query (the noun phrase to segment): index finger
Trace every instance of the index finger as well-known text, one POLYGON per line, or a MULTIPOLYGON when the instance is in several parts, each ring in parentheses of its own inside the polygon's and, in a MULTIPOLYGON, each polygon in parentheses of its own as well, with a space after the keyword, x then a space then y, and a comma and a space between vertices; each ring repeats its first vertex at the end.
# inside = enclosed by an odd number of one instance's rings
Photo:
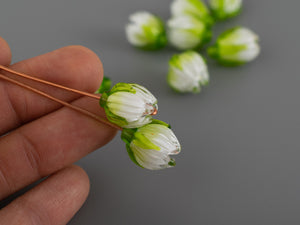
POLYGON ((3 65, 9 65, 11 61, 11 51, 7 42, 1 37, 0 38, 0 64, 3 65))

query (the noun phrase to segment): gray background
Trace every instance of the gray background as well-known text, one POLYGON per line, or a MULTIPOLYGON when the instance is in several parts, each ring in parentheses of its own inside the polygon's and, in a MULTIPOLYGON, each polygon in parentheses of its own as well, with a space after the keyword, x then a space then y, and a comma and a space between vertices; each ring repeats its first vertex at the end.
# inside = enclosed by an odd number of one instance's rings
POLYGON ((299 58, 300 47, 299 16, 300 0, 245 0, 243 13, 238 17, 217 25, 214 30, 216 35, 225 29, 237 25, 244 25, 254 30, 261 38, 262 53, 256 61, 245 66, 237 68, 223 68, 208 60, 211 77, 211 84, 199 95, 179 95, 172 92, 165 82, 168 60, 176 51, 170 47, 158 52, 145 52, 134 49, 127 43, 124 33, 124 26, 127 22, 128 15, 138 10, 145 10, 155 13, 165 19, 169 18, 169 6, 171 1, 153 0, 50 0, 1 0, 0 33, 11 45, 14 62, 38 55, 66 45, 81 44, 94 50, 102 59, 106 75, 110 76, 114 82, 134 82, 148 87, 159 100, 159 113, 157 117, 171 124, 183 147, 182 153, 177 157, 177 164, 175 168, 156 172, 140 169, 133 164, 127 155, 124 144, 116 137, 111 143, 77 162, 88 172, 91 182, 91 191, 86 203, 69 224, 110 225, 172 225, 193 224, 219 225, 300 225, 299 133, 300 129, 299 117, 300 113, 299 98, 300 91, 299 58))

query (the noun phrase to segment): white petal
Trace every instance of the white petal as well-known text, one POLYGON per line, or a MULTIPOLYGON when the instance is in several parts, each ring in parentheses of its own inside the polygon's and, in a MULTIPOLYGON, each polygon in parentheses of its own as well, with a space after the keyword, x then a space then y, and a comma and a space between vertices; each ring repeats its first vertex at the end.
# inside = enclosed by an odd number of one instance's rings
POLYGON ((242 0, 224 0, 224 11, 229 14, 232 13, 236 12, 237 11, 241 8, 242 2, 242 0))
POLYGON ((203 32, 205 32, 205 25, 200 21, 194 18, 184 16, 186 17, 176 17, 169 20, 167 24, 168 26, 168 36, 171 43, 173 45, 179 49, 183 50, 186 49, 191 49, 196 47, 202 43, 202 40, 203 32))
POLYGON ((154 16, 148 12, 144 11, 140 11, 135 13, 131 15, 130 14, 129 21, 139 26, 148 24, 150 20, 151 21, 152 20, 154 16))
POLYGON ((177 154, 180 152, 181 148, 179 142, 176 137, 172 130, 168 128, 165 126, 158 124, 149 124, 145 126, 140 128, 136 131, 141 133, 147 138, 155 145, 159 147, 160 147, 160 151, 165 153, 168 154, 177 154))
POLYGON ((238 59, 242 61, 247 62, 254 60, 259 54, 260 53, 260 49, 259 45, 255 42, 247 45, 247 49, 243 51, 241 51, 238 55, 238 59))
POLYGON ((130 24, 126 26, 126 31, 127 39, 132 45, 139 46, 143 46, 147 44, 148 43, 148 39, 145 37, 144 32, 141 26, 137 26, 132 24, 130 24))
POLYGON ((167 154, 162 154, 164 153, 155 150, 149 149, 143 149, 137 146, 131 146, 131 148, 133 151, 136 161, 143 167, 147 169, 153 170, 157 170, 167 168, 169 167, 168 163, 169 163, 171 159, 170 158, 167 154))
POLYGON ((180 54, 178 60, 175 64, 171 62, 170 70, 168 76, 168 81, 172 87, 179 91, 184 92, 199 92, 201 88, 200 84, 206 84, 209 80, 209 76, 206 64, 202 58, 199 54, 195 52, 190 51, 185 53, 180 54))
POLYGON ((228 14, 233 13, 237 11, 241 8, 242 2, 242 0, 211 0, 209 1, 210 7, 214 10, 221 10, 228 14))
POLYGON ((152 119, 152 117, 150 116, 144 116, 142 117, 141 117, 137 120, 130 122, 127 123, 129 124, 122 126, 125 128, 137 128, 145 125, 149 123, 151 123, 152 119))
POLYGON ((198 53, 194 52, 190 52, 189 55, 189 57, 184 57, 182 61, 183 72, 191 77, 192 76, 196 77, 197 82, 204 83, 206 83, 209 79, 209 75, 208 73, 206 64, 203 59, 198 53))
POLYGON ((171 30, 168 34, 169 40, 171 44, 180 50, 191 49, 195 48, 196 46, 200 45, 201 41, 201 39, 192 33, 186 30, 174 29, 175 30, 171 30))
POLYGON ((224 42, 225 43, 237 45, 241 45, 258 41, 258 37, 254 32, 247 28, 242 27, 235 30, 223 40, 224 42))
POLYGON ((119 116, 124 118, 129 122, 131 122, 137 120, 141 117, 142 117, 145 111, 145 102, 138 96, 132 93, 126 92, 116 92, 108 97, 107 102, 107 106, 112 113, 119 116))
POLYGON ((188 15, 193 16, 197 16, 201 18, 207 15, 208 13, 208 11, 205 5, 201 1, 197 2, 193 2, 188 0, 174 0, 171 5, 171 12, 172 16, 176 17, 179 16, 184 16, 188 15))
POLYGON ((136 91, 136 95, 138 95, 145 103, 153 105, 157 103, 157 99, 153 96, 151 92, 144 87, 140 85, 136 84, 132 84, 132 86, 136 91))
POLYGON ((168 77, 168 81, 171 86, 175 89, 181 92, 199 92, 201 89, 199 82, 198 83, 196 77, 192 76, 189 76, 180 70, 176 69, 173 69, 173 71, 169 73, 168 77))

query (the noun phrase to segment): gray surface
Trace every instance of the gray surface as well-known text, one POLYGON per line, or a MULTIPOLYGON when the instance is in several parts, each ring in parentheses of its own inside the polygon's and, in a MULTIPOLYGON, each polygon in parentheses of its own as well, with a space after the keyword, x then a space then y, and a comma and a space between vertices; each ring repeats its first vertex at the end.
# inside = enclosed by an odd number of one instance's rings
POLYGON ((173 169, 156 172, 146 171, 135 166, 128 158, 124 145, 117 137, 109 144, 78 162, 89 174, 91 182, 91 192, 85 205, 69 224, 74 225, 84 224, 123 225, 177 225, 188 224, 225 225, 292 225, 300 224, 299 133, 300 129, 299 82, 299 54, 300 50, 299 13, 300 1, 292 0, 245 0, 245 10, 239 17, 218 25, 215 30, 218 35, 224 28, 240 24, 251 28, 261 36, 262 53, 256 61, 248 65, 234 69, 219 67, 210 62, 211 85, 198 95, 176 95, 166 85, 165 79, 168 58, 176 51, 168 48, 160 52, 148 53, 135 50, 126 42, 124 34, 124 25, 129 14, 141 9, 156 13, 165 19, 169 17, 169 5, 171 1, 148 0, 69 0, 33 1, 2 0, 0 18, 1 35, 8 41, 12 49, 14 62, 71 44, 81 44, 94 50, 102 59, 106 73, 116 82, 136 82, 149 88, 159 98, 159 113, 157 118, 171 123, 175 132, 183 146, 183 151, 177 158, 177 166, 173 169))

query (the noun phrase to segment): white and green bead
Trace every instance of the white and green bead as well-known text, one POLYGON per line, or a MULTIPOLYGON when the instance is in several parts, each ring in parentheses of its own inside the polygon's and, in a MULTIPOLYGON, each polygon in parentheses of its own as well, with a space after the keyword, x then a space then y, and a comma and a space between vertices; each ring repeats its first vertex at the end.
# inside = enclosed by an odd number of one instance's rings
POLYGON ((160 18, 148 12, 144 11, 140 11, 133 14, 129 16, 129 23, 125 28, 127 39, 133 46, 147 50, 155 50, 164 47, 167 43, 166 33, 164 25, 160 18))
POLYGON ((126 147, 129 155, 132 161, 141 167, 151 170, 157 170, 171 167, 175 166, 175 160, 170 157, 170 155, 176 155, 180 153, 181 149, 180 143, 173 132, 169 127, 169 125, 161 121, 157 120, 153 120, 150 124, 145 125, 142 127, 135 129, 124 129, 121 136, 122 140, 126 143, 126 147))
POLYGON ((152 115, 156 114, 158 106, 157 105, 157 99, 145 88, 137 84, 117 83, 111 90, 111 91, 102 95, 100 101, 100 105, 105 109, 106 115, 109 121, 116 124, 121 127, 126 128, 133 128, 140 127, 152 121, 152 115))
POLYGON ((220 20, 222 20, 233 17, 239 14, 241 10, 242 6, 242 0, 209 0, 209 5, 211 9, 213 15, 215 19, 220 20))
POLYGON ((173 55, 169 62, 169 72, 167 78, 168 83, 172 89, 178 92, 183 93, 191 92, 194 93, 199 93, 201 90, 201 88, 209 83, 209 75, 206 63, 200 54, 194 51, 187 51, 180 54, 173 55))
POLYGON ((179 16, 171 18, 167 23, 168 29, 168 39, 171 45, 180 50, 196 49, 200 48, 211 39, 212 34, 210 28, 202 21, 196 18, 187 16, 179 16))
POLYGON ((199 19, 207 25, 210 26, 213 24, 213 20, 210 14, 209 10, 203 1, 199 0, 174 0, 171 4, 171 16, 173 17, 190 16, 199 19))
POLYGON ((258 42, 259 40, 258 36, 252 31, 250 29, 242 27, 236 27, 226 31, 219 36, 215 44, 208 49, 208 54, 213 58, 223 65, 228 66, 236 66, 244 64, 253 60, 259 55, 260 51, 260 47, 258 42))

